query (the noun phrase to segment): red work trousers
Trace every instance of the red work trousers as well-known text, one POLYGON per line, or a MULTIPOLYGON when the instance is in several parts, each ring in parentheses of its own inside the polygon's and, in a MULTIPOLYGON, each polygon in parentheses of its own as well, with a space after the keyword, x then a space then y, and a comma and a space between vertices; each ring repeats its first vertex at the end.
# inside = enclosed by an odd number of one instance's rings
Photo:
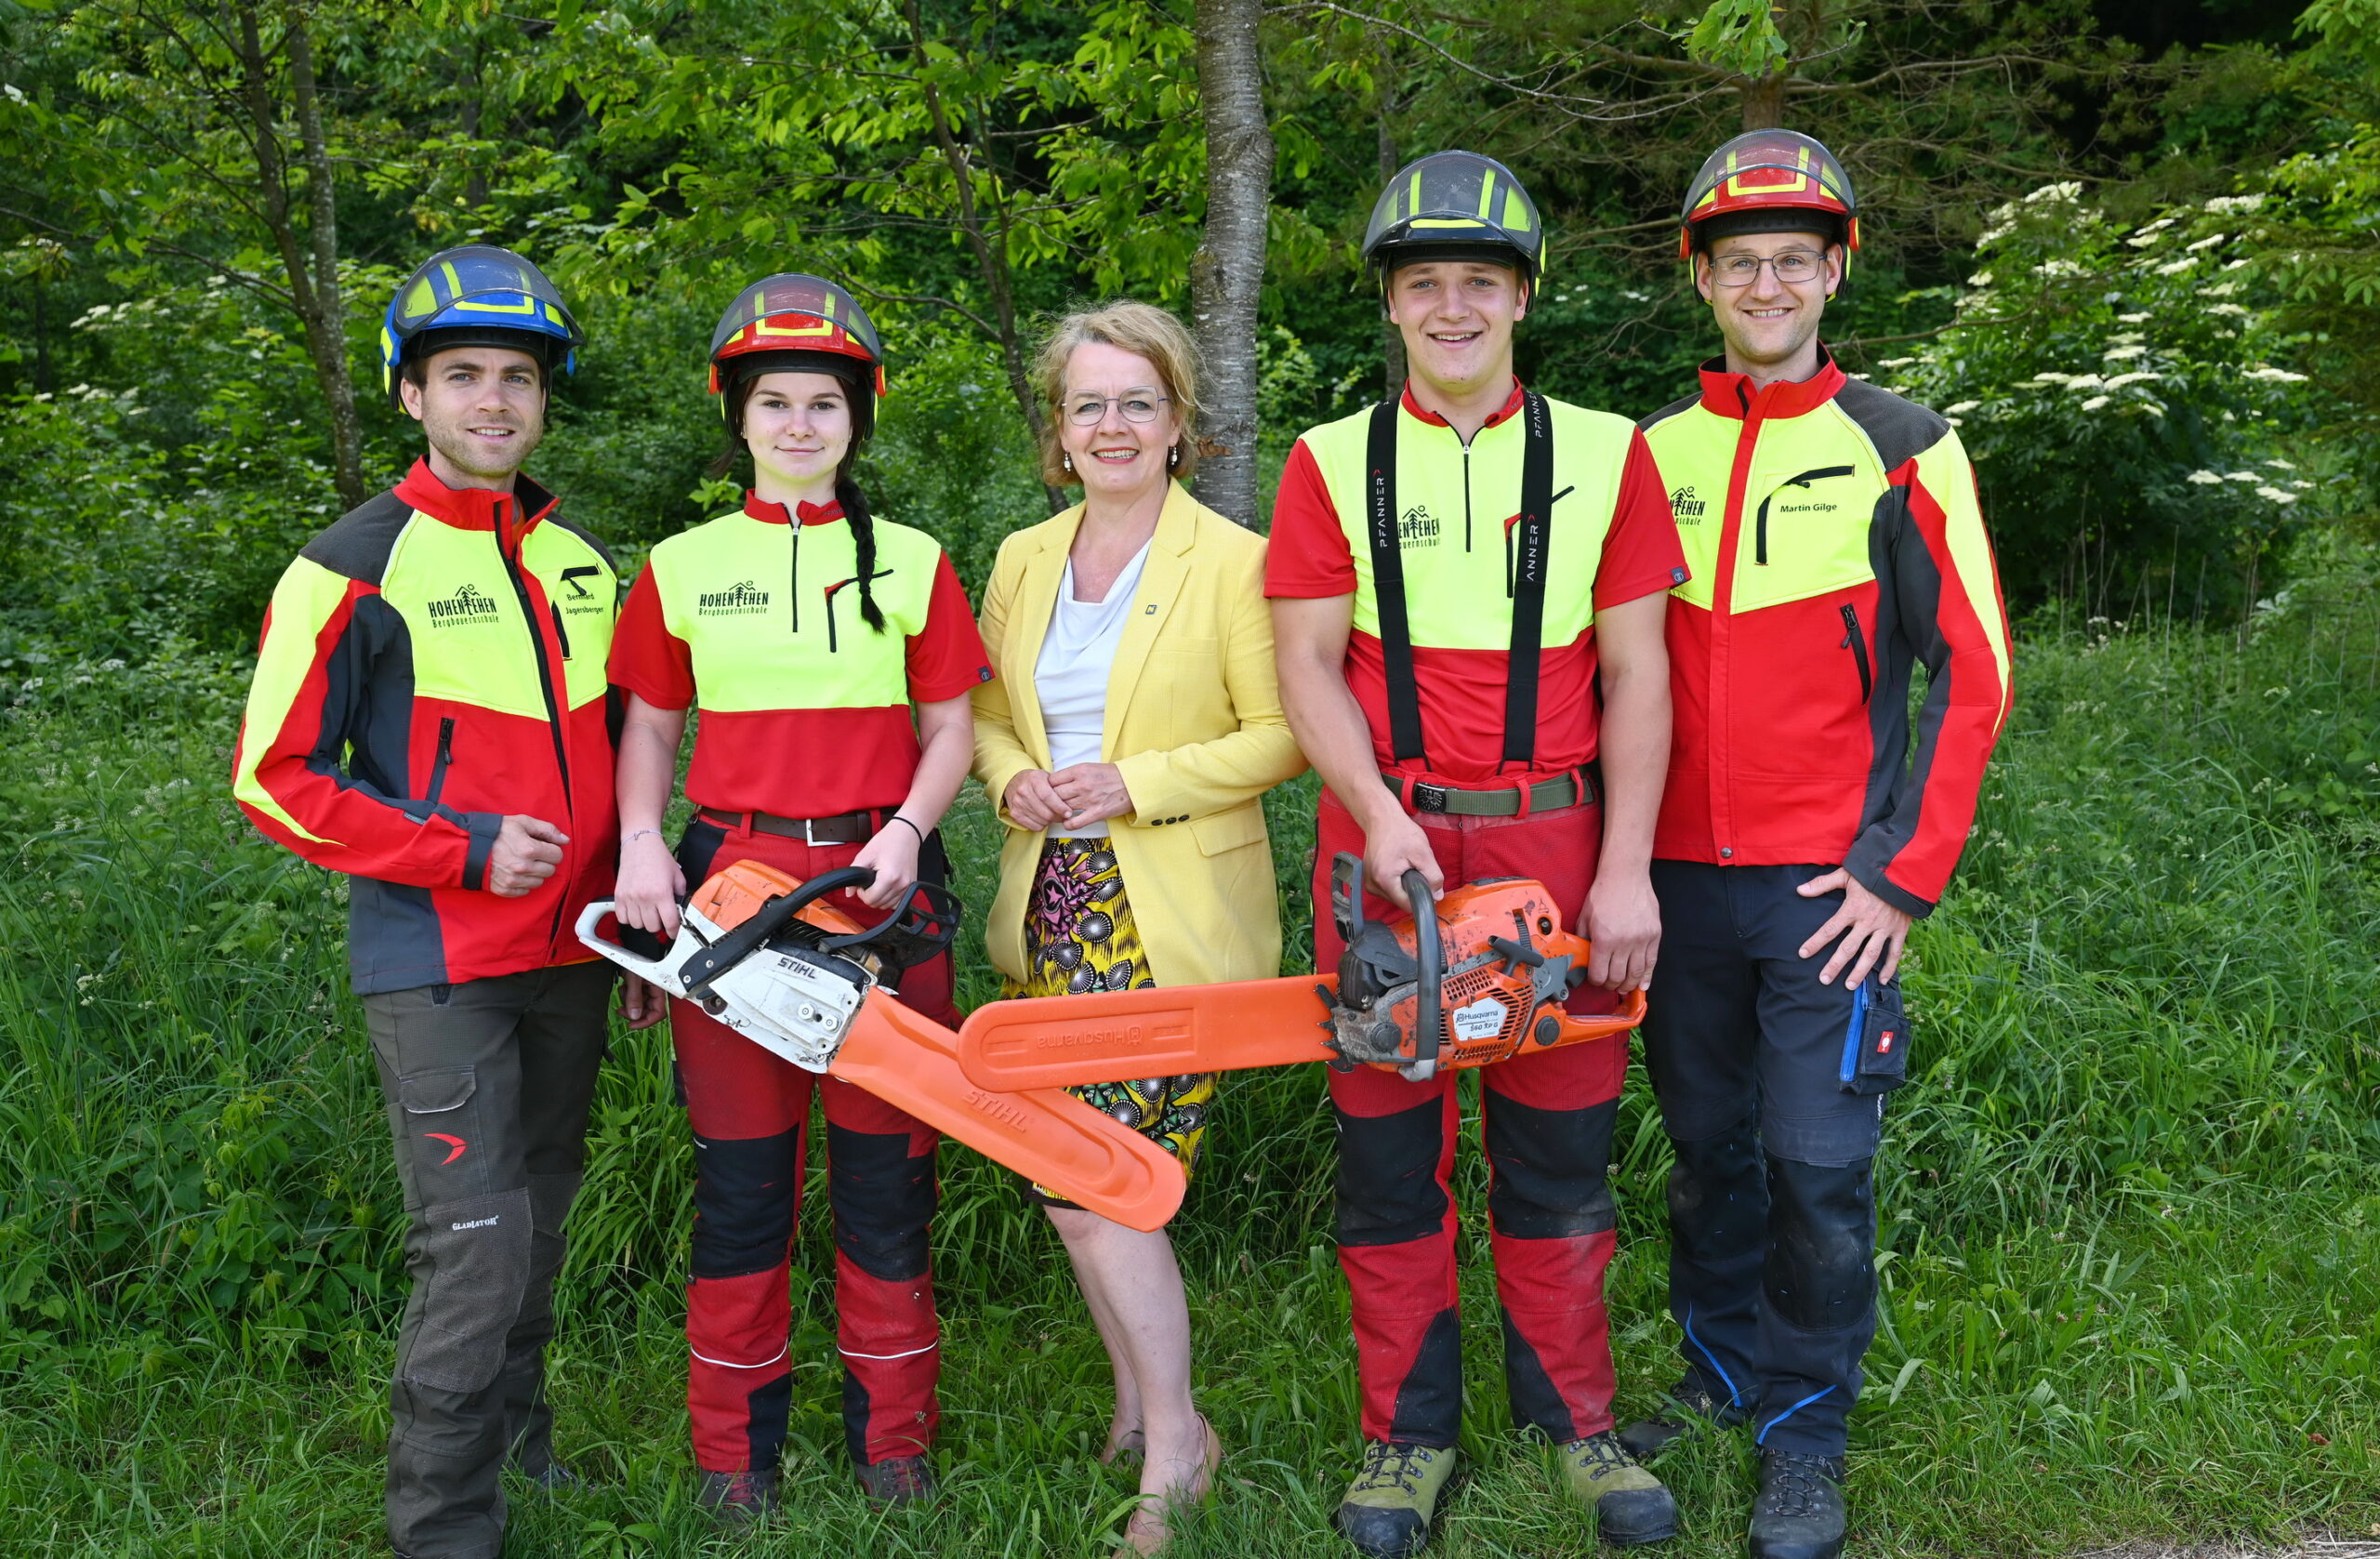
MULTIPOLYGON (((844 1364, 841 1407, 847 1443, 855 1464, 924 1452, 938 1425, 938 1326, 928 1259, 928 1233, 936 1200, 934 1130, 854 1085, 798 1068, 709 1019, 695 1004, 673 999, 670 1026, 696 1151, 697 1173, 687 1328, 691 1354, 688 1397, 697 1466, 718 1472, 774 1469, 786 1436, 791 1401, 789 1258, 806 1168, 806 1139, 813 1091, 824 1104, 836 1251, 837 1344, 844 1364)), ((859 844, 813 846, 771 834, 727 831, 697 819, 678 853, 690 887, 740 859, 757 860, 803 879, 851 863, 859 844)), ((900 997, 911 1007, 956 1028, 948 956, 902 975, 900 997)), ((840 893, 827 901, 871 923, 881 915, 840 893)), ((926 852, 930 876, 941 863, 938 835, 926 852)))
MULTIPOLYGON (((1506 1382, 1514 1420, 1564 1443, 1610 1429, 1614 1377, 1602 1282, 1617 1241, 1606 1171, 1627 1055, 1625 1037, 1523 1054, 1480 1070, 1482 1132, 1490 1165, 1489 1229, 1503 1324, 1506 1382)), ((1342 1264, 1351 1288, 1365 1438, 1447 1447, 1458 1437, 1461 1398, 1455 1204, 1449 1188, 1458 1129, 1456 1071, 1419 1083, 1365 1065, 1328 1078, 1338 1126, 1337 1222, 1342 1264)), ((1524 876, 1542 881, 1575 925, 1600 853, 1601 807, 1589 804, 1522 818, 1418 814, 1449 888, 1486 878, 1524 876)), ((1316 969, 1334 969, 1342 945, 1329 914, 1329 864, 1338 852, 1362 852, 1363 832, 1327 789, 1320 801, 1315 880, 1316 969)), ((1579 1011, 1610 1011, 1611 994, 1583 986, 1571 1002, 1579 1011)), ((1388 902, 1367 895, 1366 918, 1395 916, 1388 902)))

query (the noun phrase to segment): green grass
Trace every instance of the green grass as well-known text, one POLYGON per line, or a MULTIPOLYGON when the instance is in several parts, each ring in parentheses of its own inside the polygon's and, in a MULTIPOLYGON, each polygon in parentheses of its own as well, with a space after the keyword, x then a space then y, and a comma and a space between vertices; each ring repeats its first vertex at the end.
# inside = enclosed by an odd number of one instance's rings
MULTIPOLYGON (((1856 1553, 2056 1554, 2139 1537, 2201 1539, 2380 1525, 2380 634, 2286 620, 2243 651, 2215 637, 2034 632, 2020 646, 2020 703, 1959 889, 1913 944, 1918 1085, 1894 1099, 1881 1183, 1886 1317, 1853 1432, 1856 1553)), ((396 1304, 395 1184, 343 964, 339 885, 256 840, 221 795, 237 676, 195 664, 11 694, 0 787, 0 1552, 11 1555, 322 1555, 377 1552, 384 1380, 396 1304)), ((826 1284, 826 1235, 813 1219, 797 1275, 796 1390, 787 1519, 759 1539, 728 1543, 688 1508, 681 1287, 691 1174, 660 1040, 623 1035, 603 1084, 553 1367, 562 1447, 592 1486, 517 1506, 511 1554, 1102 1554, 1132 1487, 1091 1460, 1105 1423, 1106 1371, 1046 1223, 982 1160, 948 1148, 935 1258, 945 1324, 945 1501, 933 1512, 878 1515, 860 1502, 842 1462, 826 1284)), ((1339 1554, 1327 1523, 1355 1446, 1352 1350, 1328 1230, 1329 1128, 1318 1076, 1285 1070, 1235 1080, 1178 1236, 1194 1295, 1201 1396, 1230 1447, 1223 1495, 1185 1531, 1183 1554, 1339 1554)), ((1584 1554, 1590 1544, 1503 1406, 1475 1154, 1464 1156, 1469 1466, 1436 1551, 1451 1556, 1584 1554)), ((1640 1081, 1631 1081, 1617 1149, 1624 1243, 1610 1283, 1624 1408, 1648 1407, 1674 1369, 1659 1207, 1667 1152, 1640 1081)), ((1661 1464, 1690 1514, 1678 1554, 1735 1553, 1750 1477, 1739 1439, 1693 1444, 1661 1464)), ((994 838, 980 797, 951 826, 962 891, 986 903, 994 838)), ((1274 806, 1284 875, 1300 877, 1308 790, 1274 806)), ((972 943, 964 999, 991 994, 972 943)))

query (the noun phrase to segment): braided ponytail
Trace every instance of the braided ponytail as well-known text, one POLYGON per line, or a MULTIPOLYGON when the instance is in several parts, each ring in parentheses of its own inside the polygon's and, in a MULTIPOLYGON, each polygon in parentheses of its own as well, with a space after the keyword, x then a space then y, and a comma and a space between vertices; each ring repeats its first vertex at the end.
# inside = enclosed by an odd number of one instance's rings
POLYGON ((885 632, 885 618, 873 598, 871 575, 875 573, 876 547, 872 518, 863 494, 850 474, 848 456, 836 479, 836 495, 853 535, 856 552, 856 570, 860 614, 864 621, 878 633, 885 632))

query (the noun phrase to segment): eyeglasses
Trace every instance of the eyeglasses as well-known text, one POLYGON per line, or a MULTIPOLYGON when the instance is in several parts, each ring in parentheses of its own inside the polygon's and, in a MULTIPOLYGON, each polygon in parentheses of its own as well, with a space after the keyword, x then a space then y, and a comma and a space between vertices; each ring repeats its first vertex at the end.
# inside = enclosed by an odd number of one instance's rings
POLYGON ((1109 405, 1114 404, 1129 423, 1150 424, 1159 414, 1159 408, 1170 400, 1149 390, 1129 390, 1120 395, 1104 397, 1082 393, 1067 397, 1064 402, 1064 414, 1068 421, 1078 427, 1092 427, 1102 421, 1109 405))
POLYGON ((1739 287, 1752 284, 1764 266, 1771 267, 1778 282, 1789 284, 1809 282, 1818 276, 1824 257, 1806 251, 1790 250, 1766 258, 1739 254, 1715 258, 1711 261, 1713 277, 1719 286, 1739 287))

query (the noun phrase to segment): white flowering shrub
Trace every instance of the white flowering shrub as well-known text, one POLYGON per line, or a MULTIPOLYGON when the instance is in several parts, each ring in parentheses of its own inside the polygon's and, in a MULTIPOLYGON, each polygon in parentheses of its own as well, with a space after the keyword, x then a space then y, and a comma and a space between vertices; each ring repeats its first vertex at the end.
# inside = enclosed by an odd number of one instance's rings
POLYGON ((2259 267, 2262 197, 2249 193, 2167 210, 2135 227, 2112 219, 2072 183, 2055 183, 2000 208, 1979 243, 1977 269, 1956 297, 1953 324, 1908 355, 1885 362, 1877 382, 1947 412, 1973 457, 2013 603, 2081 591, 2119 614, 2137 603, 2228 613, 2254 601, 2299 529, 2325 509, 2321 456, 2310 436, 2322 414, 2313 384, 2294 364, 2306 341, 2281 325, 2259 267))

